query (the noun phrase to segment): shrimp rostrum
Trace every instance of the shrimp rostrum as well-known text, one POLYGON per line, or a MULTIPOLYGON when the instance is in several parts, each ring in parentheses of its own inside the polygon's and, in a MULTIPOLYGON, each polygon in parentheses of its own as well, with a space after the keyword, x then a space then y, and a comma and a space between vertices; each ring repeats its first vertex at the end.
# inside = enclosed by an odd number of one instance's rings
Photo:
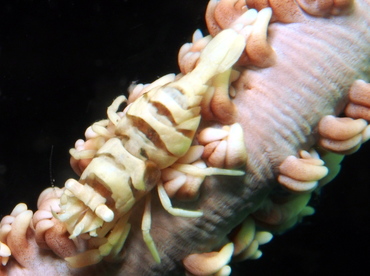
MULTIPOLYGON (((244 171, 207 165, 197 153, 200 146, 193 141, 201 120, 201 103, 211 84, 213 79, 226 71, 230 71, 232 67, 238 60, 246 46, 247 39, 253 28, 253 24, 258 16, 257 12, 250 10, 229 29, 223 31, 207 42, 193 70, 184 75, 163 77, 146 88, 121 112, 117 112, 121 105, 127 101, 123 95, 116 98, 108 109, 108 119, 96 122, 86 130, 86 141, 76 141, 76 147, 70 151, 72 156, 72 168, 81 175, 79 180, 71 179, 67 180, 61 196, 59 206, 52 208, 53 217, 63 223, 79 253, 65 258, 71 267, 81 267, 97 263, 102 259, 117 260, 130 230, 130 216, 134 205, 141 199, 145 200, 145 205, 142 226, 143 237, 155 261, 160 262, 160 257, 150 233, 151 218, 150 207, 152 189, 157 188, 160 200, 164 208, 171 214, 176 216, 193 217, 202 216, 202 210, 187 210, 173 207, 168 193, 164 187, 162 177, 163 171, 170 168, 203 179, 208 175, 220 174, 227 175, 242 175, 244 171), (86 244, 81 248, 81 239, 86 244)), ((34 220, 34 228, 42 227, 34 220)), ((180 182, 180 186, 185 182, 180 182)))

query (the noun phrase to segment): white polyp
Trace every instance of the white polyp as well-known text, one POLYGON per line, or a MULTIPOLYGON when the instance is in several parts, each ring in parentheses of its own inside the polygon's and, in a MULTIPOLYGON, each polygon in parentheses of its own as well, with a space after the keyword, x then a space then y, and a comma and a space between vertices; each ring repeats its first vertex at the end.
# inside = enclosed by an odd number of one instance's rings
POLYGON ((15 217, 21 213, 25 211, 27 211, 27 205, 24 203, 20 203, 16 205, 12 211, 10 215, 11 216, 15 217))
POLYGON ((204 36, 201 31, 200 29, 196 29, 193 34, 192 38, 192 42, 194 43, 199 40, 203 38, 204 36))
POLYGON ((239 34, 243 36, 244 37, 248 38, 252 32, 253 30, 253 26, 249 25, 245 26, 241 23, 242 24, 235 25, 233 28, 237 30, 239 34))
POLYGON ((188 151, 184 156, 177 160, 177 163, 181 163, 186 164, 192 163, 199 159, 203 153, 204 149, 204 146, 198 145, 193 145, 195 146, 191 146, 188 151))
POLYGON ((65 258, 65 259, 72 268, 78 268, 87 266, 92 265, 98 263, 102 260, 102 256, 99 254, 99 250, 97 249, 92 249, 79 254, 74 256, 65 258))
POLYGON ((105 128, 108 126, 110 121, 107 119, 103 120, 101 120, 97 122, 96 122, 91 126, 88 127, 85 132, 85 136, 86 140, 98 137, 100 134, 96 132, 93 128, 94 124, 95 126, 99 126, 105 128))
POLYGON ((51 212, 51 211, 42 210, 37 210, 33 216, 33 224, 36 225, 37 225, 39 221, 46 220, 48 220, 52 218, 53 216, 51 212))
POLYGON ((306 150, 301 150, 299 153, 300 157, 303 159, 304 159, 310 163, 310 164, 319 166, 323 166, 325 163, 320 157, 318 153, 313 149, 311 149, 310 152, 304 151, 306 150))
POLYGON ((220 269, 222 270, 220 270, 213 275, 215 276, 229 276, 231 274, 231 270, 232 271, 230 266, 226 265, 225 266, 220 269))
POLYGON ((315 213, 315 209, 313 207, 309 206, 305 206, 299 214, 300 217, 310 216, 314 214, 315 213))
POLYGON ((140 83, 136 83, 134 82, 129 86, 128 91, 130 96, 132 95, 134 96, 135 94, 135 96, 139 94, 140 94, 141 90, 145 87, 144 84, 140 83))
POLYGON ((223 267, 227 265, 231 259, 234 248, 233 243, 227 243, 219 252, 201 253, 197 253, 189 255, 182 261, 184 265, 186 270, 195 275, 213 275, 223 269, 223 267))
POLYGON ((258 241, 254 240, 253 240, 249 246, 241 253, 242 260, 249 259, 258 251, 258 245, 259 245, 258 241))
POLYGON ((225 160, 227 155, 227 151, 228 145, 227 141, 223 140, 219 142, 219 143, 216 147, 212 153, 208 158, 208 162, 213 166, 220 168, 225 167, 225 160))
MULTIPOLYGON (((97 133, 93 131, 91 126, 89 126, 86 130, 84 134, 86 139, 86 140, 94 138, 98 136, 98 134, 97 133)), ((77 142, 81 140, 83 141, 84 140, 80 139, 76 141, 76 145, 77 143, 77 142)), ((77 148, 77 145, 74 146, 77 148)))
POLYGON ((256 251, 252 256, 251 255, 249 259, 255 260, 260 258, 262 255, 262 251, 258 250, 256 250, 256 251))
POLYGON ((0 256, 3 257, 7 257, 11 255, 11 252, 9 247, 4 243, 0 242, 0 256))
POLYGON ((0 243, 0 257, 2 257, 2 263, 4 265, 6 265, 7 261, 7 258, 6 261, 3 259, 5 257, 9 257, 11 254, 10 248, 5 244, 1 242, 0 243))
POLYGON ((299 153, 300 157, 306 159, 308 159, 312 157, 310 153, 304 150, 301 150, 299 153))
POLYGON ((53 221, 49 220, 43 220, 38 223, 37 222, 36 228, 34 225, 32 228, 35 232, 35 239, 37 243, 41 242, 42 244, 45 242, 45 238, 44 235, 47 230, 52 228, 55 225, 53 221))
POLYGON ((255 235, 254 239, 257 240, 260 245, 266 244, 266 243, 270 242, 273 237, 273 236, 270 232, 264 231, 257 231, 255 235))
POLYGON ((228 136, 229 132, 225 130, 216 128, 204 128, 200 133, 198 137, 198 141, 202 144, 208 144, 208 143, 220 140, 228 136))
POLYGON ((297 192, 306 192, 310 191, 314 189, 318 186, 318 181, 300 181, 293 179, 290 177, 283 175, 279 175, 278 178, 278 182, 284 186, 288 189, 297 192))
MULTIPOLYGON (((237 19, 232 23, 231 27, 235 29, 235 27, 240 25, 244 25, 244 26, 253 24, 257 18, 258 14, 257 10, 253 9, 249 9, 244 13, 237 19)), ((238 30, 237 28, 236 30, 238 30)))
POLYGON ((16 229, 18 236, 26 238, 27 231, 31 222, 33 213, 31 210, 26 210, 17 215, 15 220, 12 225, 12 229, 16 229))
POLYGON ((14 222, 15 218, 14 216, 8 215, 4 217, 3 217, 1 221, 1 226, 3 226, 8 224, 12 224, 14 222))
POLYGON ((243 222, 240 229, 232 241, 234 242, 234 250, 233 254, 235 255, 239 254, 249 246, 253 240, 255 236, 255 223, 253 218, 249 217, 247 217, 243 222))
POLYGON ((230 84, 229 91, 229 95, 231 98, 235 98, 236 94, 236 89, 231 85, 230 84))
MULTIPOLYGON (((312 147, 309 151, 309 155, 313 158, 317 159, 321 159, 319 153, 313 148, 312 147)), ((324 163, 325 165, 325 162, 324 163)))
MULTIPOLYGON (((290 155, 283 161, 279 168, 281 174, 289 177, 298 181, 316 181, 321 179, 327 175, 328 169, 322 164, 324 164, 323 160, 319 159, 315 159, 311 157, 306 159, 307 158, 298 158, 292 155, 290 155)), ((304 152, 300 153, 304 155, 304 152)))
MULTIPOLYGON (((76 150, 79 151, 80 151, 85 149, 85 141, 82 139, 78 139, 77 141, 76 139, 75 146, 74 144, 76 150)), ((90 129, 91 129, 91 127, 87 128, 90 129)))
POLYGON ((183 44, 179 51, 178 56, 179 63, 181 63, 181 61, 184 57, 189 51, 191 48, 193 44, 191 43, 187 43, 183 44))
POLYGON ((267 34, 267 30, 271 16, 272 16, 272 9, 270 8, 265 8, 261 10, 258 13, 256 20, 253 24, 254 27, 257 31, 258 32, 264 35, 264 37, 262 38, 266 39, 267 34), (264 32, 261 32, 262 31, 264 32))
POLYGON ((192 62, 198 60, 200 56, 200 52, 194 52, 190 51, 188 52, 182 56, 181 63, 185 63, 184 64, 189 62, 190 59, 191 61, 192 62))
POLYGON ((163 181, 166 182, 176 178, 182 175, 184 175, 185 174, 181 172, 170 167, 166 168, 161 171, 161 176, 163 181))
POLYGON ((175 208, 172 207, 172 203, 165 190, 162 183, 157 184, 158 194, 162 205, 166 211, 175 216, 188 217, 199 217, 203 215, 203 211, 192 211, 183 209, 175 208))
POLYGON ((5 239, 11 230, 12 229, 11 225, 7 224, 3 225, 1 225, 0 232, 0 241, 5 241, 5 239))
POLYGON ((9 260, 9 257, 1 257, 1 262, 3 266, 5 266, 9 260))
MULTIPOLYGON (((37 202, 37 206, 39 210, 43 204, 43 203, 50 200, 51 199, 55 199, 58 201, 63 192, 64 189, 61 189, 57 187, 50 187, 41 192, 41 193, 38 198, 37 202)), ((45 209, 44 207, 43 209, 45 209)), ((50 210, 49 208, 48 210, 50 210)))
POLYGON ((173 179, 166 182, 165 181, 164 187, 165 185, 165 190, 168 196, 170 197, 174 196, 179 189, 186 183, 187 179, 186 175, 183 174, 173 179))
POLYGON ((362 141, 360 142, 364 143, 367 142, 370 138, 370 125, 367 125, 365 129, 362 132, 362 141))

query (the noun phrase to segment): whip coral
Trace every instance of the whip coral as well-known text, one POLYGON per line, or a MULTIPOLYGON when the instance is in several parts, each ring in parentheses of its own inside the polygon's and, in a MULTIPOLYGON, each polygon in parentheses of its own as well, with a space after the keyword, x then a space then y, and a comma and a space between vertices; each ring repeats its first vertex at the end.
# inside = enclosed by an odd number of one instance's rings
MULTIPOLYGON (((56 257, 58 245, 43 244, 45 248, 52 248, 54 252, 38 248, 44 239, 36 236, 38 244, 32 243, 28 246, 15 242, 26 235, 33 240, 33 225, 23 233, 11 230, 11 237, 1 239, 8 244, 13 254, 7 266, 1 268, 0 273, 15 272, 20 261, 24 275, 36 273, 39 261, 39 269, 53 273, 122 275, 133 273, 158 275, 180 273, 184 266, 191 274, 228 273, 227 263, 233 251, 241 259, 249 254, 243 248, 244 241, 263 244, 271 238, 264 230, 280 233, 293 225, 300 215, 294 211, 294 206, 303 206, 310 200, 307 193, 323 186, 340 167, 341 157, 335 158, 325 152, 329 149, 340 154, 354 152, 367 138, 366 121, 347 119, 342 120, 329 116, 322 120, 314 115, 340 115, 349 101, 345 114, 355 119, 363 117, 364 96, 357 91, 362 91, 363 83, 357 81, 347 96, 346 92, 354 80, 361 78, 368 82, 369 66, 369 42, 369 22, 359 8, 369 9, 369 1, 356 1, 343 6, 325 7, 309 7, 311 1, 297 1, 305 11, 301 12, 293 1, 286 1, 291 12, 283 13, 276 1, 247 1, 248 7, 260 9, 270 5, 273 9, 273 15, 266 43, 253 39, 235 67, 238 72, 217 76, 213 84, 214 92, 206 94, 202 109, 205 124, 201 126, 197 139, 202 161, 198 168, 215 167, 226 169, 239 169, 247 161, 245 182, 249 189, 242 190, 242 177, 215 176, 185 180, 175 172, 162 172, 166 193, 174 198, 175 206, 184 209, 195 209, 187 199, 196 200, 204 213, 200 218, 183 219, 166 213, 153 191, 151 234, 161 256, 161 264, 156 264, 142 241, 140 225, 144 200, 136 206, 130 218, 132 228, 121 255, 124 260, 106 260, 96 265, 76 270, 70 269, 64 261, 56 257), (236 151, 241 161, 227 155, 228 150, 241 149, 240 139, 232 140, 230 133, 240 133, 235 122, 239 122, 244 130, 246 150, 236 151), (306 36, 300 38, 291 28, 297 30, 306 23, 306 13, 312 13, 311 24, 327 23, 318 36, 314 28, 301 29, 306 36), (352 27, 353 34, 335 49, 319 43, 327 36, 342 37, 352 27), (328 103, 322 104, 317 97, 303 98, 318 82, 317 86, 330 93, 323 97, 328 103), (288 112, 293 103, 311 108, 293 114, 288 112), (299 116, 305 118, 298 125, 298 130, 288 130, 299 116), (336 81, 331 86, 320 80, 322 76, 336 81), (293 86, 285 85, 299 78, 299 91, 293 86), (342 28, 335 32, 330 23, 332 19, 342 28), (334 133, 341 127, 349 131, 344 135, 334 133), (277 125, 278 120, 284 120, 287 131, 277 125), (353 11, 362 16, 358 21, 350 16, 353 11), (255 104, 262 94, 265 98, 264 104, 255 104), (184 190, 176 190, 177 183, 185 183, 184 190), (215 267, 212 262, 222 255, 219 266, 215 267), (26 257, 26 252, 36 257, 35 263, 26 257), (203 272, 198 269, 209 261, 210 265, 203 272), (284 105, 270 104, 284 98, 284 105), (361 36, 356 37, 356 25, 360 27, 361 36), (287 32, 284 38, 279 38, 279 31, 287 32), (340 63, 332 53, 343 57, 340 63), (314 65, 302 70, 301 64, 314 65), (322 70, 327 62, 332 68, 322 70), (283 72, 285 77, 278 77, 277 71, 283 72), (353 48, 359 49, 357 55, 352 54, 353 48), (283 50, 283 45, 289 45, 290 50, 283 50), (287 216, 286 210, 292 210, 291 217, 287 216), (236 100, 228 102, 229 95, 236 100), (245 219, 247 212, 254 214, 245 219), (287 88, 282 93, 279 86, 287 88), (315 144, 316 153, 310 148, 315 144), (256 57, 250 53, 262 53, 256 57), (316 35, 316 40, 307 39, 316 35)), ((58 2, 52 2, 48 8, 54 21, 43 33, 37 28, 44 25, 39 21, 33 21, 39 14, 29 14, 20 7, 8 5, 7 17, 17 15, 25 19, 14 28, 26 28, 26 43, 16 43, 20 38, 10 32, 3 35, 9 41, 4 43, 5 61, 10 73, 5 74, 1 97, 4 125, 8 131, 2 144, 2 211, 5 216, 18 201, 32 202, 19 194, 14 201, 10 200, 19 189, 15 184, 36 183, 42 187, 26 188, 24 194, 32 190, 31 197, 36 197, 41 190, 51 185, 62 186, 72 172, 60 172, 62 163, 67 163, 66 149, 60 149, 62 142, 70 145, 93 120, 106 117, 105 109, 118 94, 134 79, 152 81, 158 76, 175 70, 160 66, 167 63, 163 58, 146 66, 142 63, 161 52, 166 56, 176 56, 163 50, 169 41, 168 33, 190 34, 193 26, 187 31, 177 24, 166 24, 173 17, 175 23, 183 21, 175 15, 178 9, 172 4, 146 12, 131 15, 132 27, 125 37, 119 32, 125 24, 121 15, 113 20, 115 24, 105 23, 108 7, 97 4, 88 8, 93 17, 88 20, 91 26, 69 22, 69 27, 78 26, 76 33, 62 30, 61 22, 68 22, 69 16, 80 12, 78 7, 67 7, 58 2), (14 65, 11 49, 19 50, 27 46, 31 49, 50 49, 52 58, 42 59, 22 58, 21 66, 14 65), (145 43, 137 32, 142 30, 141 21, 158 29, 157 20, 166 22, 157 35, 148 34, 145 43), (27 90, 34 83, 42 83, 46 92, 34 93, 27 90), (70 41, 81 42, 83 51, 76 55, 70 41), (29 108, 39 108, 43 99, 47 102, 47 110, 29 112, 29 108), (114 45, 110 39, 117 36, 122 38, 119 46, 125 45, 127 50, 114 45), (27 170, 34 167, 41 162, 41 169, 34 169, 37 177, 28 176, 27 170), (98 43, 108 26, 111 31, 104 44, 98 43), (119 53, 131 53, 114 62, 114 49, 119 53), (99 51, 89 52, 87 45, 96 43, 99 51), (73 65, 65 65, 66 56, 72 57, 73 65), (11 72, 24 66, 21 76, 11 72), (100 30, 96 40, 89 30, 100 30), (58 45, 62 50, 58 56, 53 54, 58 45), (24 158, 25 151, 32 151, 30 159, 24 158), (40 63, 39 71, 27 69, 40 63), (14 121, 14 115, 22 115, 22 121, 14 121), (77 88, 73 82, 79 78, 82 84, 77 88), (153 71, 155 75, 148 78, 144 72, 153 71), (16 81, 16 77, 25 80, 25 86, 16 81), (33 159, 37 153, 42 156, 41 161, 33 159), (21 127, 22 122, 29 124, 29 128, 21 127), (88 76, 84 74, 86 68, 90 68, 88 76), (85 64, 83 69, 78 68, 77 64, 85 64), (93 89, 85 83, 96 84, 93 89), (111 77, 113 71, 120 77, 111 77), (79 134, 72 134, 76 128, 79 134), (135 62, 139 68, 134 70, 135 62)), ((295 229, 305 239, 314 234, 302 234, 307 226, 310 232, 325 211, 319 207, 326 202, 333 204, 324 220, 340 218, 338 225, 351 232, 344 241, 351 244, 351 250, 360 250, 364 244, 352 244, 355 235, 351 225, 363 226, 365 202, 360 200, 369 188, 352 179, 348 184, 333 183, 322 189, 324 196, 313 197, 309 205, 317 207, 318 215, 304 220, 314 224, 295 229), (338 200, 330 199, 330 192, 335 192, 336 186, 346 193, 338 200), (343 212, 351 212, 347 224, 337 210, 344 204, 343 212), (358 198, 355 205, 347 202, 351 196, 358 198)), ((207 12, 207 20, 211 35, 215 36, 219 31, 245 11, 244 1, 224 1, 212 1, 207 12), (231 20, 222 21, 223 15, 229 12, 231 20), (212 5, 223 7, 216 13, 212 5), (229 7, 235 3, 235 11, 229 7)), ((329 256, 320 256, 320 262, 309 253, 295 251, 288 242, 281 245, 287 251, 289 259, 302 257, 301 264, 314 263, 317 267, 303 273, 295 262, 288 265, 295 267, 296 273, 307 274, 329 266, 323 263, 329 256)), ((2 223, 3 237, 8 232, 7 223, 17 228, 33 214, 21 204, 14 214, 22 213, 22 219, 14 222, 9 217, 2 223)), ((180 67, 183 73, 191 71, 197 62, 197 57, 182 63, 180 51, 180 67)), ((356 165, 356 169, 363 167, 356 152, 343 167, 356 165)), ((180 14, 185 17, 203 13, 185 6, 180 14)), ((51 235, 56 241, 69 239, 56 236, 66 231, 54 227, 51 235)), ((78 161, 73 166, 77 172, 83 172, 87 164, 78 161)), ((58 217, 59 201, 51 204, 54 217, 58 217)), ((332 238, 330 232, 325 238, 322 230, 315 239, 323 241, 332 238)), ((195 160, 183 158, 172 170, 195 160)), ((354 177, 364 178, 367 171, 362 169, 354 177)), ((254 268, 259 264, 248 262, 244 266, 254 268)), ((253 251, 251 257, 258 257, 261 251, 253 251)), ((270 255, 268 244, 261 249, 270 255)), ((304 244, 309 250, 314 250, 313 244, 304 244)), ((268 256, 259 262, 271 261, 268 256)), ((367 149, 363 145, 359 154, 367 149)), ((309 207, 305 214, 313 213, 309 207)), ((121 5, 119 11, 129 6, 121 5)), ((35 51, 42 57, 43 51, 35 51)))

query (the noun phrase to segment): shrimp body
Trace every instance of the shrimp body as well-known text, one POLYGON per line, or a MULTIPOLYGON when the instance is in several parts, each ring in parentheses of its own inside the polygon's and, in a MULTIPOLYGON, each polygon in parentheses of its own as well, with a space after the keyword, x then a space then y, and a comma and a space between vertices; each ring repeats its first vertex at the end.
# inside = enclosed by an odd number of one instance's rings
MULTIPOLYGON (((218 35, 205 47, 195 68, 187 74, 160 86, 156 86, 140 96, 125 108, 123 112, 116 112, 120 105, 127 100, 124 96, 119 96, 107 110, 108 119, 93 124, 88 132, 86 144, 93 144, 92 149, 70 150, 75 161, 84 160, 87 166, 81 170, 80 180, 70 179, 66 181, 64 193, 61 198, 61 211, 54 215, 65 224, 71 239, 81 238, 87 240, 89 250, 66 259, 72 267, 81 267, 99 262, 102 258, 115 259, 122 248, 131 227, 129 220, 132 208, 139 199, 146 196, 146 204, 142 224, 143 237, 156 261, 161 261, 150 233, 150 191, 157 186, 160 199, 164 208, 174 215, 189 217, 198 217, 202 215, 202 211, 173 208, 161 181, 161 171, 169 167, 188 153, 201 120, 201 109, 200 105, 204 95, 209 87, 208 82, 214 77, 230 69, 240 56, 246 44, 246 37, 229 28, 218 35)), ((200 169, 194 166, 194 175, 200 174, 204 176, 213 174, 242 175, 242 171, 213 168, 200 169)))

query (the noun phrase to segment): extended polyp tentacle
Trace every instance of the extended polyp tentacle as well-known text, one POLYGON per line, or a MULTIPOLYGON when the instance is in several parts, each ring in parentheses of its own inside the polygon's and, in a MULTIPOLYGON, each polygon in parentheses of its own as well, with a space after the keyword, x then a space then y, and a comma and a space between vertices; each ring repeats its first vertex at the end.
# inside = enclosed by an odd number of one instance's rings
MULTIPOLYGON (((267 33, 268 27, 272 14, 272 10, 267 5, 259 12, 257 18, 253 23, 253 29, 247 43, 244 55, 242 55, 238 64, 247 65, 254 65, 263 68, 271 66, 275 61, 275 52, 269 44, 267 40, 267 33)), ((245 1, 227 0, 223 0, 221 1, 214 1, 209 4, 206 14, 206 20, 209 31, 214 36, 223 29, 235 27, 240 19, 248 14, 252 18, 251 14, 256 14, 256 10, 249 10, 245 5, 245 1)))
POLYGON ((45 232, 54 226, 54 222, 52 220, 53 216, 53 212, 60 212, 60 198, 63 193, 63 190, 56 187, 57 188, 48 188, 43 191, 39 196, 37 205, 38 209, 35 213, 32 219, 32 227, 35 231, 35 238, 37 243, 41 248, 48 249, 49 247, 45 239, 45 232))
POLYGON ((311 197, 311 193, 303 193, 299 194, 284 196, 272 196, 265 200, 263 204, 257 211, 252 214, 254 219, 256 220, 256 223, 266 230, 281 233, 285 231, 293 226, 298 222, 305 216, 311 215, 314 213, 314 209, 307 205, 311 197))
POLYGON ((246 5, 245 0, 224 0, 220 1, 216 0, 211 0, 208 4, 205 17, 207 23, 207 27, 211 35, 214 36, 224 29, 228 28, 232 22, 233 22, 238 18, 246 11, 248 10, 246 5))
POLYGON ((325 185, 335 178, 338 174, 340 171, 341 167, 341 163, 344 157, 344 155, 335 153, 320 148, 318 149, 317 149, 319 154, 321 158, 325 163, 325 165, 328 169, 329 171, 327 175, 319 181, 319 188, 323 187, 325 185))
POLYGON ((240 125, 236 123, 230 126, 224 126, 220 129, 214 128, 206 128, 199 133, 198 138, 198 142, 205 147, 204 152, 202 156, 207 162, 211 166, 222 168, 237 168, 245 164, 247 159, 247 155, 246 148, 244 142, 244 137, 243 130, 240 125))
POLYGON ((296 0, 302 9, 306 12, 311 15, 318 16, 339 15, 348 13, 351 9, 353 5, 354 1, 352 0, 296 0))
MULTIPOLYGON (((27 211, 27 207, 25 203, 21 203, 16 206, 15 206, 10 215, 3 217, 0 223, 0 258, 2 265, 6 265, 11 255, 11 251, 7 244, 8 243, 7 239, 9 235, 13 228, 13 233, 14 231, 14 226, 13 224, 17 216, 27 211)), ((25 236, 20 238, 22 239, 20 240, 25 240, 25 236)))
POLYGON ((267 7, 271 7, 273 11, 273 15, 270 22, 276 22, 276 21, 285 23, 300 22, 304 20, 303 12, 302 11, 294 0, 263 0, 265 1, 257 0, 246 0, 247 4, 249 8, 253 8, 259 10, 267 7))
POLYGON ((5 243, 1 242, 0 243, 0 261, 3 266, 5 266, 6 265, 8 261, 10 256, 11 256, 11 251, 7 245, 5 243))
MULTIPOLYGON (((197 197, 200 186, 204 180, 205 176, 203 175, 196 176, 196 175, 187 174, 170 167, 162 170, 162 181, 167 194, 171 198, 175 196, 178 199, 182 200, 186 200, 193 199, 197 197)), ((179 164, 190 164, 197 167, 202 168, 207 168, 203 161, 200 160, 200 158, 203 153, 204 147, 199 145, 195 145, 190 148, 186 155, 179 159, 176 163, 179 164)))
POLYGON ((228 243, 218 252, 214 252, 195 254, 188 255, 183 261, 185 269, 193 275, 197 276, 212 275, 219 272, 223 275, 229 275, 230 273, 226 274, 226 271, 231 272, 231 270, 226 268, 232 256, 234 247, 232 243, 228 243))
POLYGON ((65 225, 54 217, 55 214, 60 211, 60 198, 65 190, 53 187, 45 190, 40 194, 37 205, 38 209, 32 218, 32 222, 31 226, 35 233, 35 241, 40 248, 52 250, 57 255, 63 258, 77 253, 78 245, 68 238, 69 235, 65 226, 65 225))
POLYGON ((195 67, 200 57, 201 52, 211 40, 212 36, 208 36, 204 37, 201 31, 199 29, 194 32, 194 33, 192 37, 192 43, 187 43, 182 46, 179 51, 178 56, 178 63, 180 70, 182 74, 186 74, 192 71, 195 67))
POLYGON ((362 80, 356 80, 352 85, 349 91, 349 102, 344 111, 345 115, 354 119, 358 119, 361 118, 369 122, 370 120, 370 84, 362 80))
POLYGON ((309 192, 315 189, 318 185, 318 181, 326 176, 329 170, 324 166, 324 162, 320 159, 312 155, 306 151, 300 151, 300 159, 292 155, 287 157, 281 164, 279 167, 279 172, 278 181, 282 186, 290 191, 297 192, 309 192))
POLYGON ((234 244, 234 249, 233 258, 239 261, 250 259, 256 259, 262 256, 262 252, 258 249, 259 245, 262 245, 269 242, 273 238, 272 234, 266 231, 257 231, 254 219, 249 215, 238 228, 237 226, 235 233, 232 233, 231 240, 234 244))
MULTIPOLYGON (((276 59, 276 55, 275 52, 268 42, 267 39, 267 35, 268 27, 272 13, 271 8, 265 8, 259 12, 256 20, 253 25, 253 30, 250 36, 247 44, 245 50, 248 60, 248 64, 254 65, 263 68, 273 65, 276 59)), ((242 65, 247 65, 244 61, 242 65)))
POLYGON ((212 35, 214 35, 223 29, 227 28, 231 22, 230 18, 234 19, 240 15, 245 9, 252 9, 261 10, 265 8, 271 7, 273 11, 271 22, 276 22, 276 21, 285 23, 300 22, 305 19, 302 11, 294 0, 246 0, 224 0, 218 1, 214 0, 209 4, 206 13, 206 17, 207 25, 212 35))
POLYGON ((203 99, 201 104, 202 110, 202 118, 209 121, 214 120, 219 122, 222 124, 231 124, 236 121, 237 111, 235 104, 232 102, 231 98, 235 96, 235 90, 231 83, 236 80, 239 76, 239 72, 231 69, 230 69, 216 76, 211 80, 211 83, 203 99))
POLYGON ((35 244, 29 243, 27 233, 29 230, 30 225, 33 214, 31 210, 27 210, 26 204, 20 203, 15 207, 10 215, 3 218, 1 222, 0 234, 1 234, 3 241, 7 246, 4 246, 4 252, 2 258, 2 262, 6 264, 8 260, 10 251, 9 248, 11 248, 11 254, 17 261, 21 266, 28 267, 32 266, 32 258, 29 257, 35 249, 34 248, 35 244))
POLYGON ((355 120, 351 118, 340 118, 329 115, 322 118, 319 123, 318 129, 320 136, 321 136, 319 140, 318 145, 325 149, 335 153, 342 154, 349 154, 357 151, 361 144, 369 139, 369 131, 367 122, 363 119, 359 119, 355 120))

